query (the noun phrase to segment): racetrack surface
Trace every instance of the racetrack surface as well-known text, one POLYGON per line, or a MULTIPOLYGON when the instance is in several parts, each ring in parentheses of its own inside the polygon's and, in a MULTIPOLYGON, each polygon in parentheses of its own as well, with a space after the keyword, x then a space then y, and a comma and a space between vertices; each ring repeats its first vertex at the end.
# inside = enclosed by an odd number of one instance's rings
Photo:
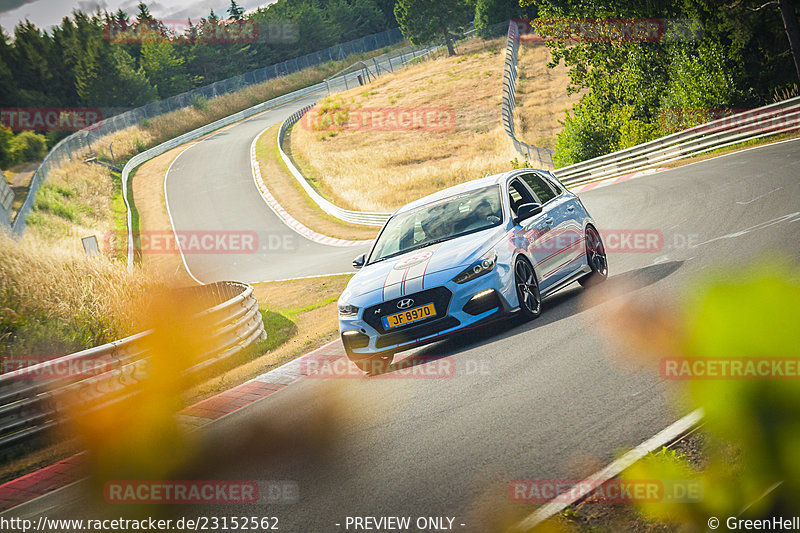
POLYGON ((263 130, 286 119, 296 110, 319 99, 320 93, 274 109, 226 129, 188 148, 175 159, 166 176, 165 191, 173 226, 177 231, 200 235, 220 233, 229 236, 257 235, 258 250, 254 253, 229 253, 223 245, 213 253, 185 253, 184 258, 187 267, 195 278, 205 283, 232 279, 249 282, 273 280, 350 271, 352 259, 367 247, 335 247, 312 242, 288 227, 264 202, 253 180, 250 159, 250 146, 254 138, 263 130))
MULTIPOLYGON (((400 371, 379 378, 305 379, 211 424, 204 434, 215 453, 206 460, 202 479, 291 480, 299 485, 299 502, 285 505, 204 505, 175 511, 177 515, 224 516, 278 516, 281 532, 342 532, 346 516, 455 516, 455 531, 490 532, 482 519, 508 503, 508 482, 517 479, 579 479, 610 462, 618 452, 639 444, 690 411, 688 405, 674 406, 675 383, 663 380, 654 364, 634 368, 607 354, 609 345, 597 328, 606 318, 610 302, 601 298, 586 308, 585 290, 574 284, 544 302, 542 317, 527 324, 513 318, 465 335, 397 356, 396 360, 425 356, 456 365, 453 376, 440 379, 403 378, 400 371), (330 440, 314 441, 308 426, 332 429, 330 440)), ((605 285, 636 302, 672 306, 690 299, 695 282, 710 277, 723 278, 756 261, 783 255, 796 265, 800 259, 800 242, 795 236, 800 226, 800 141, 789 141, 740 152, 583 193, 580 197, 602 230, 661 230, 665 247, 654 252, 609 252, 610 279, 605 285)), ((241 135, 240 147, 219 148, 239 134, 227 132, 188 151, 203 154, 208 166, 216 158, 226 158, 231 171, 208 176, 201 165, 181 171, 203 177, 205 194, 222 199, 199 205, 210 228, 225 223, 226 189, 245 186, 250 180, 247 148, 254 135, 266 126, 263 119, 254 119, 241 135)), ((2 516, 96 517, 103 512, 118 513, 122 506, 98 506, 74 485, 10 510, 2 516)), ((204 276, 227 276, 248 270, 224 270, 225 261, 205 263, 191 263, 204 276)), ((252 188, 253 203, 237 210, 243 218, 257 217, 258 193, 252 188)), ((281 275, 306 273, 313 269, 293 271, 295 258, 280 259, 281 275)), ((355 250, 334 251, 327 263, 353 256, 355 250)), ((534 507, 515 503, 517 510, 534 507)))
MULTIPOLYGON (((313 242, 290 229, 264 202, 253 180, 250 159, 250 145, 260 132, 287 119, 295 111, 318 100, 328 93, 322 91, 277 107, 225 129, 187 148, 174 161, 167 173, 165 184, 165 195, 173 228, 187 237, 208 235, 238 238, 255 236, 258 244, 255 252, 241 253, 224 244, 209 253, 194 253, 199 249, 184 254, 184 264, 196 280, 205 283, 223 280, 254 282, 347 272, 352 270, 352 260, 361 253, 367 251, 368 246, 331 246, 313 242)), ((332 91, 345 88, 343 77, 331 83, 332 91)), ((358 71, 348 76, 349 86, 353 88, 358 71)), ((401 64, 402 58, 392 58, 393 69, 401 64)), ((382 69, 388 68, 388 60, 380 63, 382 69)))

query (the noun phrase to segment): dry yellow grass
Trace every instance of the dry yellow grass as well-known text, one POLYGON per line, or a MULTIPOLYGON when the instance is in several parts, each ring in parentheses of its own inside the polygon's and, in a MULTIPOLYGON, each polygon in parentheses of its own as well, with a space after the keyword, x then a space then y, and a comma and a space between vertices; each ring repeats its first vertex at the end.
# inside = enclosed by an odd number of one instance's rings
MULTIPOLYGON (((385 76, 371 84, 335 95, 325 100, 309 112, 309 119, 302 121, 292 129, 291 150, 301 165, 307 165, 313 179, 323 194, 342 207, 372 211, 390 211, 414 199, 442 188, 488 174, 509 170, 511 159, 518 157, 500 123, 500 99, 504 60, 505 37, 485 42, 476 39, 460 47, 458 56, 438 58, 385 76), (336 127, 361 110, 374 108, 444 108, 452 111, 455 120, 453 129, 440 131, 422 128, 410 130, 380 131, 373 128, 336 127)), ((556 69, 528 85, 517 109, 533 118, 525 120, 521 133, 548 140, 551 148, 560 127, 558 121, 573 100, 566 98, 567 72, 563 69, 556 69), (535 92, 537 88, 547 91, 544 98, 535 92), (559 86, 565 98, 556 97, 559 86)), ((523 71, 533 73, 546 69, 547 51, 543 48, 530 53, 524 52, 521 57, 523 71)))
POLYGON ((50 357, 86 348, 116 339, 143 329, 144 323, 140 311, 152 295, 163 291, 170 283, 168 279, 154 276, 147 270, 138 270, 129 274, 118 261, 102 256, 86 257, 82 252, 54 246, 32 235, 22 241, 15 241, 4 232, 0 232, 0 352, 9 355, 32 355, 50 357))
POLYGON ((542 43, 534 43, 522 41, 519 51, 518 81, 516 86, 517 96, 517 105, 515 111, 515 128, 518 139, 532 145, 554 149, 556 137, 563 127, 559 121, 564 120, 566 110, 570 109, 579 100, 582 93, 567 95, 566 89, 569 79, 568 68, 562 63, 551 69, 546 66, 550 59, 550 50, 542 43))

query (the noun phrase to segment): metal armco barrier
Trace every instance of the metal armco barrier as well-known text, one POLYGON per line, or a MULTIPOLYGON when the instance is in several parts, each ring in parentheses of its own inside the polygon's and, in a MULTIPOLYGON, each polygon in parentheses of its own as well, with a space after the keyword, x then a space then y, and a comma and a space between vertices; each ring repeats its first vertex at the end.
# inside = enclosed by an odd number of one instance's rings
POLYGON ((553 171, 565 185, 574 186, 597 180, 611 178, 631 172, 655 167, 688 157, 694 156, 743 142, 778 134, 794 132, 800 130, 800 96, 770 105, 744 112, 731 115, 626 149, 558 169, 553 171))
POLYGON ((81 160, 83 156, 94 151, 93 146, 101 142, 102 137, 135 125, 146 119, 152 118, 193 105, 197 98, 210 99, 296 72, 306 68, 331 61, 342 60, 352 54, 368 52, 393 45, 403 40, 401 31, 395 28, 329 47, 326 49, 271 65, 161 100, 113 116, 64 138, 51 149, 37 169, 31 181, 29 191, 13 222, 13 233, 18 236, 23 233, 26 225, 26 217, 34 205, 35 195, 39 188, 47 179, 49 173, 59 168, 68 161, 81 160))
MULTIPOLYGON (((49 429, 66 421, 66 413, 71 409, 84 409, 90 406, 104 406, 128 397, 137 392, 133 386, 149 376, 150 360, 145 348, 147 337, 153 333, 148 331, 100 346, 9 372, 0 375, 0 450, 27 442, 49 429), (80 373, 87 368, 99 370, 95 372, 80 373)), ((255 342, 267 338, 252 286, 237 282, 219 282, 214 284, 182 290, 209 301, 211 307, 193 317, 211 329, 210 340, 212 348, 193 366, 185 370, 185 375, 194 375, 244 350, 255 342)))
POLYGON ((312 104, 297 111, 280 125, 277 142, 280 155, 290 172, 308 195, 324 212, 346 222, 357 224, 373 226, 382 226, 392 214, 390 213, 367 212, 348 210, 341 208, 324 198, 312 187, 283 150, 282 145, 287 131, 292 126, 314 105, 312 104))
POLYGON ((502 89, 501 110, 501 119, 505 132, 511 140, 515 150, 533 165, 549 169, 553 168, 553 150, 533 146, 518 140, 515 133, 514 118, 514 111, 516 104, 516 91, 518 56, 518 51, 520 42, 517 21, 511 20, 508 25, 508 34, 502 89))

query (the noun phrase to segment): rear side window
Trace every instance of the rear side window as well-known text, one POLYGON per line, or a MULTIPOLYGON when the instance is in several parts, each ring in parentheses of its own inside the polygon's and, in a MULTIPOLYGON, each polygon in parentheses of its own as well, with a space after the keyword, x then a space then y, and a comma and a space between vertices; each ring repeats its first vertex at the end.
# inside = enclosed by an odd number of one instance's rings
POLYGON ((518 179, 515 179, 509 183, 509 198, 511 207, 514 215, 516 215, 519 206, 525 203, 531 203, 535 201, 531 196, 529 191, 525 187, 518 179))
POLYGON ((522 178, 538 198, 541 204, 545 204, 552 199, 558 196, 558 192, 553 187, 550 183, 537 174, 530 173, 522 175, 522 178))

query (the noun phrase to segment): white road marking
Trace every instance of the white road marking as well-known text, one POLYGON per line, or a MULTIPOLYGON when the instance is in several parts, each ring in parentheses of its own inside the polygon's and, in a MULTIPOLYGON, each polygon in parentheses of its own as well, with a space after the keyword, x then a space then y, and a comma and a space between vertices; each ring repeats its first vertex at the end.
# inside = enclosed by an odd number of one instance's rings
POLYGON ((518 532, 529 531, 587 495, 602 484, 618 475, 637 461, 675 439, 698 423, 703 418, 703 409, 697 409, 669 426, 596 473, 579 483, 571 501, 552 501, 543 505, 512 527, 511 531, 518 532))
POLYGON ((736 232, 731 233, 716 237, 694 245, 692 248, 694 248, 708 244, 717 241, 739 237, 755 230, 762 229, 785 221, 794 222, 800 219, 800 212, 796 212, 788 214, 755 225, 736 232))
POLYGON ((748 201, 737 201, 736 203, 740 205, 746 205, 765 197, 773 193, 782 189, 782 187, 778 187, 768 192, 754 198, 748 201))

